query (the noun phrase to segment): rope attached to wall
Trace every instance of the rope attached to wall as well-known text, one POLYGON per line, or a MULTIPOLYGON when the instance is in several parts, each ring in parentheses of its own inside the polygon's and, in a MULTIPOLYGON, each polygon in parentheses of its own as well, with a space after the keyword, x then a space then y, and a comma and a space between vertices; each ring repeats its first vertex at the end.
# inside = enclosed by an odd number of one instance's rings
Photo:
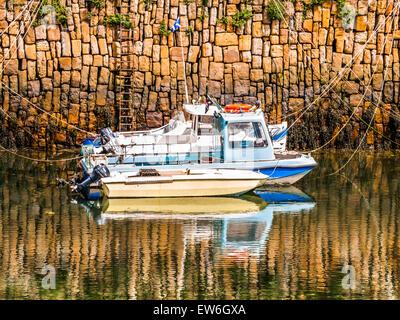
POLYGON ((2 150, 9 153, 21 158, 32 161, 39 162, 51 163, 64 162, 72 161, 81 159, 84 157, 82 156, 74 157, 70 158, 56 159, 42 159, 34 158, 22 155, 18 153, 6 148, 1 145, 0 146, 0 150, 2 150))

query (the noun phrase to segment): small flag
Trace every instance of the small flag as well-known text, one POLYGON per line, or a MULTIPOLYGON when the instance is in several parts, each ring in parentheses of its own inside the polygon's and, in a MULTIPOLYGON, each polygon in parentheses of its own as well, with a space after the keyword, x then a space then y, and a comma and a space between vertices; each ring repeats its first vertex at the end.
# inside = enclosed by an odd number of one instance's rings
POLYGON ((180 16, 176 21, 171 29, 171 32, 173 32, 180 28, 181 24, 180 26, 180 16))

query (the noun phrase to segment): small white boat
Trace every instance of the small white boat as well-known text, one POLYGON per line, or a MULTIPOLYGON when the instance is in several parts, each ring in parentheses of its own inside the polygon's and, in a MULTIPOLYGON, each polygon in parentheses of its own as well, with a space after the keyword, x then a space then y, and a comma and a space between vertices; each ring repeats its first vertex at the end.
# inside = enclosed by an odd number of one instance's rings
POLYGON ((261 173, 242 170, 201 169, 181 171, 171 170, 165 170, 143 169, 138 172, 120 172, 101 179, 104 196, 111 198, 147 198, 154 197, 158 198, 171 197, 203 197, 233 195, 243 194, 264 184, 268 177, 261 173))

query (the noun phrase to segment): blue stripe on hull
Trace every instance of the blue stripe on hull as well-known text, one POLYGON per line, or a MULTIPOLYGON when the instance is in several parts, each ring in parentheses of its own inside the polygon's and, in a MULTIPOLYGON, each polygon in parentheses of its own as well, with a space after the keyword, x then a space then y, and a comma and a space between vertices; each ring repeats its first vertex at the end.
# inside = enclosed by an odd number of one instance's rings
POLYGON ((281 132, 276 135, 271 137, 272 140, 275 141, 276 141, 287 135, 287 129, 285 129, 285 130, 281 132))
POLYGON ((298 174, 312 170, 315 166, 310 166, 306 167, 290 168, 287 167, 283 168, 279 167, 275 168, 266 168, 255 170, 253 171, 258 171, 269 176, 269 177, 273 179, 280 178, 297 175, 298 174))

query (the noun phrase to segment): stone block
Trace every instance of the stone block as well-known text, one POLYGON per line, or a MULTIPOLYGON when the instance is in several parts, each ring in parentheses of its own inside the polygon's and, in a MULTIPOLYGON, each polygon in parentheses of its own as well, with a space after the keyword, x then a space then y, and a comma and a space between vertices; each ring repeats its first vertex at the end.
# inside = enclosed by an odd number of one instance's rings
POLYGON ((258 38, 262 37, 263 35, 262 22, 260 21, 256 21, 258 22, 253 22, 252 27, 252 36, 258 38))
POLYGON ((33 43, 32 45, 25 45, 25 54, 27 59, 32 60, 36 60, 36 47, 33 43))
POLYGON ((75 57, 81 56, 82 52, 81 41, 79 40, 73 40, 71 41, 72 47, 72 56, 75 57))
POLYGON ((200 49, 200 47, 198 46, 190 46, 188 55, 188 59, 187 61, 191 63, 195 63, 197 60, 199 55, 200 49))
POLYGON ((210 65, 210 71, 209 76, 211 80, 223 80, 224 76, 224 64, 222 63, 211 62, 210 65))
POLYGON ((283 45, 272 45, 271 48, 271 57, 283 57, 283 45))
POLYGON ((217 33, 215 36, 215 45, 220 46, 227 46, 238 45, 238 36, 234 33, 217 33))
POLYGON ((356 17, 356 30, 359 31, 366 31, 367 29, 367 16, 363 15, 360 15, 356 17))
POLYGON ((224 62, 226 63, 230 63, 239 62, 239 51, 237 46, 229 46, 223 48, 224 56, 224 62))
POLYGON ((146 115, 146 122, 148 127, 151 128, 155 128, 159 127, 163 125, 163 117, 161 112, 147 112, 146 115))
POLYGON ((239 38, 239 50, 242 51, 250 51, 251 49, 251 42, 252 38, 251 35, 240 35, 239 38))
POLYGON ((62 57, 58 59, 59 65, 59 66, 61 70, 71 70, 71 66, 72 60, 70 57, 62 57))
POLYGON ((249 79, 249 64, 245 63, 234 63, 233 66, 233 76, 234 80, 243 79, 243 80, 248 79, 249 79))
POLYGON ((246 96, 249 94, 250 86, 250 81, 248 80, 234 80, 234 94, 237 96, 246 96))
POLYGON ((264 81, 263 80, 263 70, 261 69, 252 69, 250 72, 250 80, 256 82, 264 81))

